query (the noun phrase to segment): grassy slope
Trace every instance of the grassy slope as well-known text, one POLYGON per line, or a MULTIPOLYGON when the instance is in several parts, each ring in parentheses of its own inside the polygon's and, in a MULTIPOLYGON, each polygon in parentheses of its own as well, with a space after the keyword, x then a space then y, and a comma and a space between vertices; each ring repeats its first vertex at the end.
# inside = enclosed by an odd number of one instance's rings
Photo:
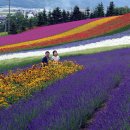
POLYGON ((0 36, 5 36, 9 34, 6 32, 0 32, 0 36))
MULTIPOLYGON (((40 63, 42 56, 40 58, 40 56, 38 57, 30 57, 22 59, 17 59, 19 58, 13 59, 12 59, 0 61, 0 73, 13 69, 17 68, 21 68, 29 65, 29 66, 33 64, 40 63)), ((91 54, 98 53, 106 51, 109 51, 122 48, 129 48, 130 46, 130 45, 119 45, 121 46, 106 47, 99 48, 89 49, 81 51, 77 51, 68 53, 62 54, 61 55, 62 58, 68 56, 78 55, 91 54)))

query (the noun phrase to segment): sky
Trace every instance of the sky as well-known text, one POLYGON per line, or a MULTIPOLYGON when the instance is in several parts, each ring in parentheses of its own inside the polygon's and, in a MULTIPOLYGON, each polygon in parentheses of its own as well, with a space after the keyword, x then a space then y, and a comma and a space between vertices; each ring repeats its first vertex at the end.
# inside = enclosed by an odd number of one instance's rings
MULTIPOLYGON (((75 7, 73 6, 77 5, 81 8, 85 8, 87 7, 94 8, 97 4, 101 2, 103 3, 105 7, 107 7, 111 0, 11 0, 12 7, 13 6, 24 7, 29 8, 33 8, 31 7, 37 8, 41 8, 46 7, 46 8, 50 7, 48 8, 53 8, 58 6, 62 8, 69 9, 72 7, 75 7)), ((114 0, 112 1, 116 4, 115 5, 120 7, 121 6, 129 6, 130 8, 130 0, 114 0)), ((0 0, 0 6, 4 6, 7 5, 8 1, 9 0, 0 0)))

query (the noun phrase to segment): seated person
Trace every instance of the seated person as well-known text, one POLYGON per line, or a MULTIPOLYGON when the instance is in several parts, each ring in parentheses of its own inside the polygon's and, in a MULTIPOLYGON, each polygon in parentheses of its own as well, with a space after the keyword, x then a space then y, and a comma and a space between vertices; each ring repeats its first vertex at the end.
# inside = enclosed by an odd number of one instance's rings
POLYGON ((42 66, 43 66, 47 65, 49 60, 50 60, 50 53, 51 52, 47 51, 46 50, 45 55, 42 59, 42 66))
POLYGON ((57 62, 61 59, 60 58, 56 50, 54 50, 53 53, 52 60, 57 62))

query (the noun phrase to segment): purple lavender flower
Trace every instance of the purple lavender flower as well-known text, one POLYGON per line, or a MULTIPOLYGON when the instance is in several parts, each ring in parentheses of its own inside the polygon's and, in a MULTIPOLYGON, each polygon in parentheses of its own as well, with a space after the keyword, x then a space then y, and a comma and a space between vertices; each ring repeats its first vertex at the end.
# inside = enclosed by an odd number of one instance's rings
POLYGON ((110 99, 104 108, 99 112, 97 114, 94 120, 91 125, 90 124, 89 130, 122 130, 130 130, 130 70, 127 72, 124 79, 117 89, 109 96, 110 98, 110 99))
MULTIPOLYGON (((73 56, 65 59, 76 61, 80 64, 84 65, 85 69, 69 76, 62 80, 56 82, 40 92, 35 93, 34 95, 27 100, 23 100, 7 109, 0 111, 0 130, 78 130, 85 123, 87 123, 87 120, 91 118, 92 115, 98 107, 107 100, 110 96, 113 90, 123 81, 126 74, 130 66, 130 59, 129 61, 130 53, 130 49, 123 49, 109 52, 98 53, 98 54, 87 55, 73 56)), ((114 98, 116 102, 111 102, 112 104, 110 108, 108 113, 112 114, 108 116, 103 116, 101 115, 100 119, 102 128, 111 128, 116 121, 116 123, 120 122, 121 127, 113 127, 116 128, 127 128, 128 122, 130 120, 128 115, 130 111, 130 105, 127 99, 128 96, 124 96, 129 94, 129 90, 127 85, 124 89, 122 85, 118 99, 117 94, 111 99, 114 100, 114 98), (116 112, 117 105, 119 105, 119 109, 116 112), (116 111, 115 115, 110 111, 116 111), (101 117, 105 117, 105 121, 101 119, 104 119, 101 117), (106 123, 109 127, 105 127, 106 123), (128 91, 124 91, 128 88, 128 91), (120 112, 122 109, 123 113, 120 112)), ((96 130, 100 127, 98 125, 92 128, 96 130)), ((107 113, 107 111, 101 113, 107 113)), ((99 122, 95 123, 98 124, 99 122)))

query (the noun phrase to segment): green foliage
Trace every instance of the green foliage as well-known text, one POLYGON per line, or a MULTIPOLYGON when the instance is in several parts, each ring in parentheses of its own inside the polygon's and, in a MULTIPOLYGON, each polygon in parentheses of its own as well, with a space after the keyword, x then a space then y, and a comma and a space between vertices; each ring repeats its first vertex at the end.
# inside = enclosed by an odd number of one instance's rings
POLYGON ((117 15, 121 15, 125 14, 130 13, 130 8, 126 7, 116 7, 114 3, 115 2, 110 2, 110 4, 108 8, 107 7, 107 11, 106 16, 112 16, 117 15))
POLYGON ((0 23, 0 32, 4 32, 5 30, 5 25, 2 21, 2 23, 0 23))
POLYGON ((9 34, 16 34, 17 32, 17 23, 15 21, 11 21, 10 31, 9 34))
POLYGON ((14 95, 10 95, 10 96, 6 98, 7 102, 10 104, 12 104, 19 100, 19 98, 18 97, 14 95))
POLYGON ((66 22, 69 21, 69 15, 70 15, 68 11, 67 13, 64 9, 61 14, 62 16, 62 22, 66 22))
POLYGON ((55 24, 63 22, 62 21, 62 13, 60 8, 58 7, 56 8, 52 11, 53 24, 54 23, 55 24))
POLYGON ((88 7, 85 11, 85 14, 86 18, 90 18, 90 9, 88 7))
POLYGON ((52 12, 50 10, 48 13, 48 25, 54 24, 53 23, 53 19, 52 12))
POLYGON ((104 17, 105 13, 104 12, 104 8, 103 3, 102 3, 98 4, 98 5, 95 9, 93 13, 91 14, 91 18, 104 17))
POLYGON ((122 15, 130 12, 130 8, 126 7, 116 7, 115 10, 115 15, 122 15))
POLYGON ((115 15, 115 7, 114 2, 110 2, 110 4, 108 8, 107 7, 107 11, 106 16, 111 16, 115 15))
POLYGON ((0 36, 5 36, 9 34, 6 32, 2 32, 1 31, 0 36))
POLYGON ((43 24, 43 20, 42 13, 39 13, 37 17, 38 21, 37 24, 38 26, 42 26, 43 24))
POLYGON ((71 17, 72 21, 81 20, 82 18, 82 13, 79 8, 78 6, 75 6, 73 10, 72 15, 71 17))

